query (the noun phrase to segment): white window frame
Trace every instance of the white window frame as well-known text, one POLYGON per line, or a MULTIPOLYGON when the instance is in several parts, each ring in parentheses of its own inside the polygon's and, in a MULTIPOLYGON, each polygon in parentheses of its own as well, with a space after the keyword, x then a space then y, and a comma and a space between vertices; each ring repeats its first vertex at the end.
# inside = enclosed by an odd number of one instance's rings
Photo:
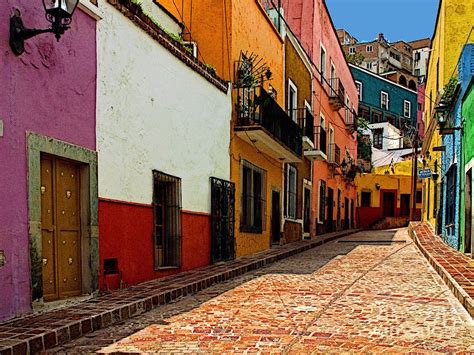
POLYGON ((367 45, 366 47, 366 51, 369 52, 373 52, 373 45, 367 45))
POLYGON ((388 110, 389 108, 389 96, 388 92, 382 91, 381 90, 380 97, 380 107, 384 110, 388 110), (384 102, 383 97, 386 96, 386 107, 384 107, 384 102))
POLYGON ((372 62, 366 62, 366 67, 368 70, 372 70, 372 62))
POLYGON ((404 100, 403 109, 404 117, 409 118, 411 118, 411 102, 407 100, 404 100), (406 104, 408 104, 408 114, 407 116, 406 109, 406 104))
POLYGON ((349 117, 350 109, 349 109, 351 105, 350 102, 349 96, 346 95, 345 104, 345 122, 348 122, 349 117))
POLYGON ((324 81, 326 78, 326 69, 327 61, 327 53, 326 49, 322 43, 321 41, 320 44, 320 66, 321 78, 321 82, 324 86, 324 81), (322 55, 324 51, 324 64, 322 60, 323 55, 322 55))
POLYGON ((350 47, 349 50, 349 54, 355 54, 356 52, 356 48, 354 47, 350 47))
POLYGON ((355 81, 356 85, 356 86, 358 89, 359 102, 360 101, 362 101, 363 95, 363 83, 359 81, 355 81))
POLYGON ((297 123, 297 119, 298 119, 297 115, 298 101, 298 89, 297 87, 291 79, 288 79, 288 93, 287 98, 288 114, 293 121, 297 123), (294 93, 294 98, 293 107, 289 107, 290 103, 290 94, 292 90, 294 93))
POLYGON ((320 111, 320 116, 319 120, 320 128, 325 129, 326 121, 324 114, 321 112, 320 111))
POLYGON ((286 210, 287 214, 286 219, 296 220, 297 216, 297 201, 298 193, 297 189, 298 181, 298 172, 297 168, 292 165, 288 164, 287 165, 287 184, 285 193, 286 195, 286 210), (294 195, 294 206, 290 206, 290 172, 294 172, 294 176, 295 176, 293 187, 294 195), (290 207, 294 208, 293 212, 290 207))

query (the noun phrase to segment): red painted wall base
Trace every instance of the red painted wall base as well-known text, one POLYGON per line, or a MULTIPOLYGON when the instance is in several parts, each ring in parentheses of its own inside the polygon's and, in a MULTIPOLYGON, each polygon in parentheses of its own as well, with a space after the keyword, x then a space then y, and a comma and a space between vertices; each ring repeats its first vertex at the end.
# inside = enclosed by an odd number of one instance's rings
POLYGON ((101 290, 113 289, 122 286, 122 287, 208 265, 210 264, 211 233, 210 218, 208 214, 182 211, 182 263, 180 268, 163 270, 155 270, 153 246, 153 206, 101 199, 99 203, 99 244, 100 266, 99 286, 101 290), (104 275, 104 259, 117 259, 118 276, 104 275))

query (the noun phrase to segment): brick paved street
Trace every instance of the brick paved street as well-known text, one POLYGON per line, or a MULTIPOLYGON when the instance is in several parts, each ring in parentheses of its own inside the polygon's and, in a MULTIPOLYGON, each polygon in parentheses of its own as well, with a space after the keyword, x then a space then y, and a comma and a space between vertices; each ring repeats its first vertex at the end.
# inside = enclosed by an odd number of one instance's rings
POLYGON ((231 352, 256 351, 301 353, 312 351, 374 351, 459 352, 474 351, 474 323, 461 305, 430 266, 403 229, 396 233, 389 231, 363 232, 340 239, 207 289, 194 295, 185 297, 116 326, 101 330, 51 351, 91 352, 100 350, 104 352, 126 351, 131 352, 231 352))

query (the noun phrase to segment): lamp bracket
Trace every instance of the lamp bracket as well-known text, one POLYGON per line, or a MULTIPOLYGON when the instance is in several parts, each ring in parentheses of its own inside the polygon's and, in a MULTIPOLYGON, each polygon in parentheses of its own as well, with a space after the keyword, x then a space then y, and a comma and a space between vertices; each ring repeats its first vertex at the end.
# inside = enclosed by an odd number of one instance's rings
POLYGON ((33 29, 25 28, 22 19, 20 11, 16 9, 10 19, 10 38, 9 40, 10 46, 14 54, 18 56, 24 53, 24 41, 40 34, 47 33, 55 33, 57 41, 59 41, 60 36, 70 27, 59 24, 55 23, 54 22, 52 27, 47 29, 33 29))

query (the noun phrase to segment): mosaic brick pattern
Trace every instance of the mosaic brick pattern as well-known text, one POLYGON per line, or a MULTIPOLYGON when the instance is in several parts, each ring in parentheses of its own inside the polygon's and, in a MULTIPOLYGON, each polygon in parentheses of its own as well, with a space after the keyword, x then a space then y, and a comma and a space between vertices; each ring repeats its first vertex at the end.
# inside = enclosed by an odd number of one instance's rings
POLYGON ((147 282, 127 289, 104 295, 65 307, 40 314, 34 314, 7 322, 0 323, 0 355, 21 354, 26 352, 35 353, 45 349, 49 349, 111 325, 118 324, 187 295, 194 294, 211 286, 234 278, 272 263, 315 247, 345 235, 353 233, 355 231, 347 231, 321 236, 314 240, 305 240, 279 247, 257 254, 240 258, 231 262, 205 267, 176 275, 147 282))
POLYGON ((408 236, 407 229, 395 231, 378 231, 358 233, 307 251, 209 288, 143 315, 140 319, 133 319, 54 349, 55 352, 88 352, 99 351, 103 353, 129 352, 168 353, 231 353, 254 352, 274 353, 345 352, 410 352, 423 353, 474 352, 474 331, 472 319, 432 268, 408 236))
POLYGON ((471 316, 474 317, 474 260, 447 245, 440 237, 435 235, 434 231, 428 223, 418 223, 410 223, 410 232, 415 242, 430 263, 445 282, 457 298, 463 305, 471 316))

